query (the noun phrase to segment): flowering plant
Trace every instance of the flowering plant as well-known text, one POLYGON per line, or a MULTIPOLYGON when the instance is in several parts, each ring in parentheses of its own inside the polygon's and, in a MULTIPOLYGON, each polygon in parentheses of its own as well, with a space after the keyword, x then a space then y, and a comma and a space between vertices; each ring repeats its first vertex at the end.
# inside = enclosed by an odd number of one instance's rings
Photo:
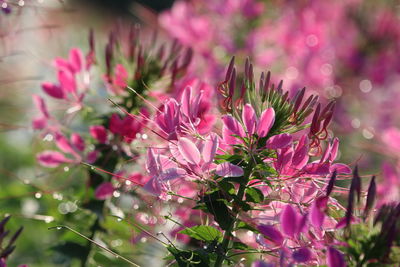
MULTIPOLYGON (((122 36, 112 33, 106 48, 106 71, 104 81, 110 94, 110 106, 122 112, 123 118, 114 111, 107 113, 94 125, 89 126, 88 131, 95 145, 93 151, 87 153, 84 139, 78 133, 70 133, 69 139, 63 134, 59 125, 48 124, 53 120, 40 97, 34 96, 43 117, 33 120, 33 126, 54 137, 55 144, 63 152, 51 151, 41 152, 37 158, 44 167, 56 167, 62 164, 82 164, 90 166, 87 187, 93 188, 92 199, 81 205, 96 213, 90 242, 106 221, 106 216, 112 214, 124 217, 123 209, 116 214, 112 198, 120 198, 121 192, 152 203, 149 208, 137 204, 134 227, 165 245, 170 255, 164 259, 180 266, 221 266, 225 264, 239 264, 245 260, 259 264, 297 264, 339 266, 377 261, 393 262, 394 239, 383 247, 380 242, 397 231, 398 206, 382 206, 374 227, 379 232, 379 221, 391 228, 383 227, 380 234, 372 235, 364 241, 372 254, 368 254, 354 246, 354 231, 368 231, 372 216, 376 187, 374 177, 368 189, 365 210, 360 217, 354 213, 356 201, 361 204, 361 180, 355 168, 346 208, 338 197, 347 190, 335 184, 337 180, 347 179, 352 170, 345 164, 335 162, 339 148, 339 139, 329 135, 328 127, 332 119, 335 105, 333 100, 323 107, 314 94, 307 97, 305 87, 292 97, 285 91, 281 81, 277 86, 271 82, 270 73, 261 73, 257 83, 252 64, 247 59, 243 74, 238 72, 232 58, 223 81, 218 84, 220 111, 210 97, 210 87, 194 78, 176 75, 190 65, 190 50, 180 59, 171 60, 172 55, 179 52, 174 44, 165 64, 146 56, 142 46, 137 44, 127 50, 135 53, 132 76, 122 64, 116 62, 114 48, 122 36), (162 80, 166 70, 171 70, 167 84, 168 92, 146 92, 153 81, 162 80), (147 225, 154 227, 168 225, 168 221, 176 225, 160 238, 157 233, 146 229, 147 225), (138 137, 147 143, 147 151, 133 149, 138 137), (129 167, 144 166, 146 171, 129 172, 129 167), (123 158, 135 158, 137 163, 127 164, 123 158), (254 261, 256 253, 260 255, 260 261, 254 261), (177 245, 171 238, 187 245, 177 245), (168 207, 168 213, 163 212, 165 203, 168 207)), ((73 105, 68 112, 84 110, 83 93, 78 96, 75 75, 81 71, 83 59, 78 50, 71 50, 69 60, 56 60, 60 85, 43 83, 43 90, 53 98, 66 100, 73 105), (66 97, 69 93, 76 96, 72 102, 66 97)), ((92 35, 90 35, 91 50, 88 62, 95 62, 93 55, 94 48, 92 35)), ((90 245, 81 260, 87 261, 90 251, 90 245)), ((164 51, 160 48, 157 58, 162 60, 164 51)), ((134 265, 132 261, 120 256, 124 260, 134 265)), ((59 226, 72 230, 69 226, 59 226)))

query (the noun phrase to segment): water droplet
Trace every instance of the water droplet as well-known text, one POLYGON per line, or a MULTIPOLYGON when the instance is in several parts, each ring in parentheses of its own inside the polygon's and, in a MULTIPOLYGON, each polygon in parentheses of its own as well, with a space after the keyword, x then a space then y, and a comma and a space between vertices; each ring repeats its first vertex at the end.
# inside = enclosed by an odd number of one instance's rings
POLYGON ((22 7, 22 5, 23 7, 25 3, 24 0, 20 0, 18 3, 18 5, 22 7))
POLYGON ((65 166, 67 167, 64 167, 64 172, 68 172, 69 171, 69 167, 65 166))
POLYGON ((2 8, 6 9, 8 7, 7 3, 3 2, 2 4, 2 8))
POLYGON ((53 139, 53 135, 52 134, 48 134, 42 139, 45 141, 51 142, 53 139))
POLYGON ((94 168, 92 165, 91 170, 95 170, 95 166, 94 168))
POLYGON ((120 197, 121 193, 118 191, 114 191, 113 194, 114 197, 116 198, 120 197))
POLYGON ((57 230, 61 230, 63 228, 61 227, 56 227, 57 230))
POLYGON ((117 221, 120 222, 123 220, 121 218, 117 218, 117 221))
POLYGON ((55 220, 54 219, 54 218, 50 216, 48 216, 44 219, 45 223, 49 223, 55 220))
POLYGON ((319 41, 317 36, 313 34, 311 34, 307 36, 306 40, 306 44, 310 47, 316 47, 314 46, 318 45, 319 41))
POLYGON ((145 140, 149 137, 148 136, 147 134, 143 134, 142 137, 143 140, 145 140))
POLYGON ((362 80, 359 85, 360 90, 364 93, 367 93, 371 91, 372 89, 372 83, 368 80, 362 80))
POLYGON ((36 193, 35 194, 35 198, 40 199, 42 196, 43 195, 39 192, 38 192, 36 193))
POLYGON ((128 186, 132 184, 132 182, 128 180, 126 182, 125 180, 125 184, 128 186))

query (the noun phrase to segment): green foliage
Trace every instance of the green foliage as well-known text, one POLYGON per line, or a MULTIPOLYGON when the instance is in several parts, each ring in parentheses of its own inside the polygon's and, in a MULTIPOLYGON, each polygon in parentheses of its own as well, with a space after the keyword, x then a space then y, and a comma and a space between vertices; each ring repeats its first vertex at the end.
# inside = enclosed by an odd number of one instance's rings
POLYGON ((186 228, 183 230, 179 232, 179 233, 187 235, 195 239, 206 242, 218 241, 221 242, 222 240, 222 233, 218 230, 215 228, 211 226, 199 225, 200 226, 189 227, 191 228, 186 228))
POLYGON ((252 187, 248 188, 245 191, 246 200, 247 202, 260 203, 264 200, 264 196, 262 192, 259 189, 252 187))

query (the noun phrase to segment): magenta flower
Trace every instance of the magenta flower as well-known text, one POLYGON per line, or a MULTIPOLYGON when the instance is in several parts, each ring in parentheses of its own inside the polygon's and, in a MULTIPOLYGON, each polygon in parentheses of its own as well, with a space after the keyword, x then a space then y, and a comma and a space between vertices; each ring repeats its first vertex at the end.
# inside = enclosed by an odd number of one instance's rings
POLYGON ((343 267, 347 266, 344 259, 343 254, 336 249, 332 247, 328 247, 327 254, 327 263, 328 267, 343 267))
POLYGON ((100 200, 104 200, 109 198, 112 196, 115 189, 112 183, 110 182, 104 182, 97 187, 95 191, 95 197, 100 200))
POLYGON ((70 141, 63 135, 59 132, 55 132, 53 135, 55 136, 55 142, 57 146, 63 153, 56 151, 47 150, 42 152, 37 155, 37 160, 42 166, 52 168, 57 167, 61 164, 65 163, 69 164, 74 163, 76 164, 81 162, 83 158, 87 163, 92 163, 96 161, 98 154, 97 150, 84 152, 86 146, 84 140, 79 134, 75 133, 71 134, 70 141))

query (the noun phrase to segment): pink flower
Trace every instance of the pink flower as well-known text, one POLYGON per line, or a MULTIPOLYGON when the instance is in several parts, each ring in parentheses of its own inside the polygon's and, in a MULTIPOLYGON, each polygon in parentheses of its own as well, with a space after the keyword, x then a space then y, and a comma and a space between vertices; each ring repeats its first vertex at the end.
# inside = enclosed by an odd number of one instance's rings
POLYGON ((328 267, 343 267, 347 266, 344 259, 343 254, 336 249, 332 247, 328 247, 327 256, 327 263, 328 267))
POLYGON ((55 151, 43 151, 37 155, 37 159, 39 163, 43 166, 47 167, 52 168, 56 167, 63 163, 71 163, 72 161, 64 156, 62 153, 55 151))
POLYGON ((111 182, 104 182, 97 187, 95 191, 95 197, 100 200, 104 200, 111 197, 112 196, 115 189, 114 188, 111 182))
POLYGON ((108 138, 107 131, 104 126, 100 125, 92 125, 94 126, 90 126, 89 130, 92 137, 98 141, 99 143, 104 144, 108 141, 108 138))

